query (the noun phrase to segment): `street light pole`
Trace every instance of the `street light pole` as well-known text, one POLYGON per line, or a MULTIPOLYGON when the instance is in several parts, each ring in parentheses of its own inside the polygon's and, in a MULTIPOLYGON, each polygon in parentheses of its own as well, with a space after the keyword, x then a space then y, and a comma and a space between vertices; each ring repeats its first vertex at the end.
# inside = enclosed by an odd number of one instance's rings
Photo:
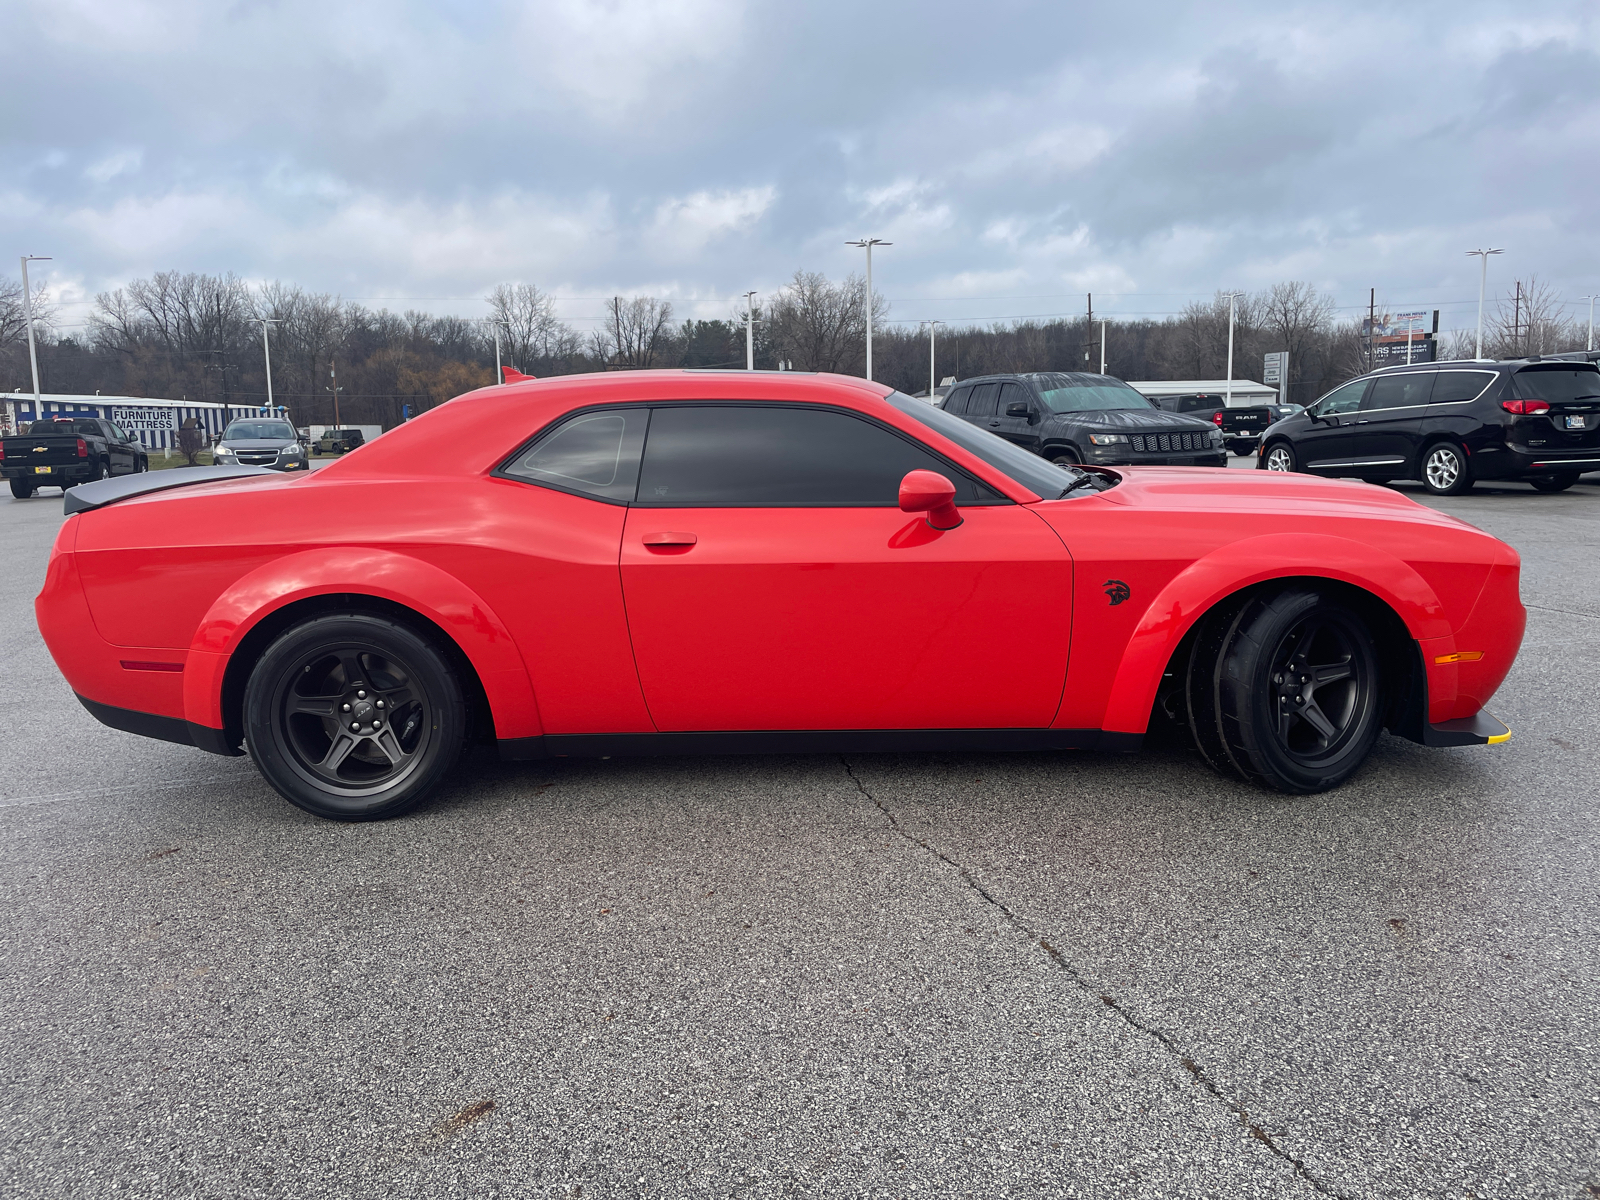
POLYGON ((935 344, 936 328, 945 322, 931 319, 928 323, 930 338, 930 370, 929 399, 930 403, 936 403, 935 391, 936 381, 935 344))
POLYGON ((753 298, 758 292, 750 291, 744 294, 747 301, 746 337, 747 361, 747 371, 753 371, 753 298))
POLYGON ((1101 339, 1100 374, 1104 375, 1106 372, 1106 320, 1102 318, 1101 325, 1101 339))
POLYGON ((49 256, 23 255, 21 259, 21 266, 24 316, 26 327, 35 403, 34 408, 35 420, 42 416, 40 382, 36 354, 28 270, 28 262, 33 261, 53 261, 49 256))
POLYGON ((268 326, 272 324, 281 323, 280 319, 256 318, 263 326, 263 346, 266 375, 266 381, 268 404, 269 411, 275 407, 273 395, 270 356, 270 350, 268 338, 268 326))
POLYGON ((1231 387, 1233 379, 1234 336, 1236 300, 1244 293, 1230 292, 1226 294, 1229 301, 1229 315, 1227 361, 1227 378, 1225 394, 1225 407, 1231 407, 1231 387))
POLYGON ((845 244, 866 249, 866 293, 864 302, 866 329, 866 359, 865 378, 870 381, 873 377, 872 364, 872 339, 873 331, 872 322, 873 300, 872 275, 872 248, 877 245, 889 246, 893 244, 877 238, 864 238, 845 244))
POLYGON ((1596 295, 1591 295, 1581 298, 1588 300, 1590 306, 1588 327, 1587 350, 1592 352, 1594 349, 1594 318, 1596 295))
POLYGON ((1479 256, 1481 260, 1480 285, 1477 324, 1475 359, 1481 360, 1483 356, 1483 341, 1482 337, 1484 301, 1485 297, 1487 256, 1503 253, 1503 248, 1481 248, 1467 252, 1467 256, 1479 256))

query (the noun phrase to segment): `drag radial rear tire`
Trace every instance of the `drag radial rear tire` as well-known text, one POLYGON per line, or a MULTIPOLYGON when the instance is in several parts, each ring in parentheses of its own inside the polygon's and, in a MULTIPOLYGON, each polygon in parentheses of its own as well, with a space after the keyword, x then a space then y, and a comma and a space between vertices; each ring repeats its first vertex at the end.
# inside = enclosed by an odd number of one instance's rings
POLYGON ((429 637, 394 621, 366 614, 320 616, 288 629, 266 649, 250 674, 244 697, 245 738, 250 753, 266 780, 283 796, 312 815, 343 821, 375 820, 398 815, 424 800, 454 765, 466 741, 469 726, 463 690, 447 655, 429 637))
POLYGON ((1186 697, 1195 744, 1211 766, 1250 782, 1292 793, 1312 793, 1336 786, 1356 771, 1369 754, 1382 726, 1382 682, 1372 632, 1361 615, 1343 602, 1312 587, 1296 586, 1254 595, 1233 611, 1208 614, 1197 636, 1190 663, 1186 697))

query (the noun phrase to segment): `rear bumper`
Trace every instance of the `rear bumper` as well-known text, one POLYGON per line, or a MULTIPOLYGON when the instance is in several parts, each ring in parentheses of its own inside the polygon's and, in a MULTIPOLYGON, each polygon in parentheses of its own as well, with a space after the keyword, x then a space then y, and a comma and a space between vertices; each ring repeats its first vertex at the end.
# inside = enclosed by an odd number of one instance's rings
POLYGON ((1503 479, 1552 474, 1571 471, 1582 472, 1600 471, 1600 448, 1584 448, 1569 450, 1545 450, 1539 447, 1509 445, 1503 448, 1491 447, 1474 452, 1472 458, 1475 476, 1485 479, 1503 479))
POLYGON ((32 466, 13 466, 8 463, 0 472, 0 476, 8 480, 14 479, 32 481, 47 486, 71 486, 91 478, 94 468, 90 462, 84 460, 81 464, 63 465, 52 465, 50 471, 41 474, 32 466))
POLYGON ((178 718, 129 710, 97 702, 75 693, 86 710, 103 724, 115 729, 163 741, 192 746, 211 753, 226 756, 239 756, 244 753, 238 745, 230 745, 224 730, 211 728, 178 718))

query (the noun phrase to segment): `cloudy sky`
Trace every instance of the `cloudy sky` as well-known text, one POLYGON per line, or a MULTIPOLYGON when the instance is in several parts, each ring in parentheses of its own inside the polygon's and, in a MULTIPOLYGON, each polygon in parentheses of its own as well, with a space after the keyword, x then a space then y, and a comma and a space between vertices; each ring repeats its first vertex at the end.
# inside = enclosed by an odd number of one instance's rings
POLYGON ((1592 1, 1309 3, 1262 0, 1119 4, 840 0, 548 0, 411 3, 389 0, 0 0, 5 171, 0 172, 0 252, 53 255, 47 276, 70 326, 96 291, 166 268, 283 279, 380 306, 482 315, 481 295, 496 282, 532 282, 559 295, 562 315, 584 323, 610 293, 667 295, 683 315, 726 316, 743 290, 772 291, 799 267, 839 276, 863 264, 845 240, 870 234, 896 243, 874 256, 875 282, 900 320, 991 318, 1080 312, 1086 291, 1108 315, 1169 312, 1216 290, 1304 278, 1353 311, 1376 286, 1381 305, 1444 309, 1444 328, 1472 323, 1479 280, 1470 247, 1505 246, 1490 270, 1491 294, 1535 273, 1572 300, 1600 289, 1600 6, 1592 1))

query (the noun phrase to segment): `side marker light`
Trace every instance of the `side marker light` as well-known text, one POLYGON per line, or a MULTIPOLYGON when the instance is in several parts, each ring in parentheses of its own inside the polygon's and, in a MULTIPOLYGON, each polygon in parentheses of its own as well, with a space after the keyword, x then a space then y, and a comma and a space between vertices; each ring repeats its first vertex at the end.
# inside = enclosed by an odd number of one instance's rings
POLYGON ((1435 665, 1442 665, 1454 663, 1480 661, 1484 656, 1484 652, 1478 651, 1463 651, 1450 654, 1438 656, 1434 659, 1435 665))

